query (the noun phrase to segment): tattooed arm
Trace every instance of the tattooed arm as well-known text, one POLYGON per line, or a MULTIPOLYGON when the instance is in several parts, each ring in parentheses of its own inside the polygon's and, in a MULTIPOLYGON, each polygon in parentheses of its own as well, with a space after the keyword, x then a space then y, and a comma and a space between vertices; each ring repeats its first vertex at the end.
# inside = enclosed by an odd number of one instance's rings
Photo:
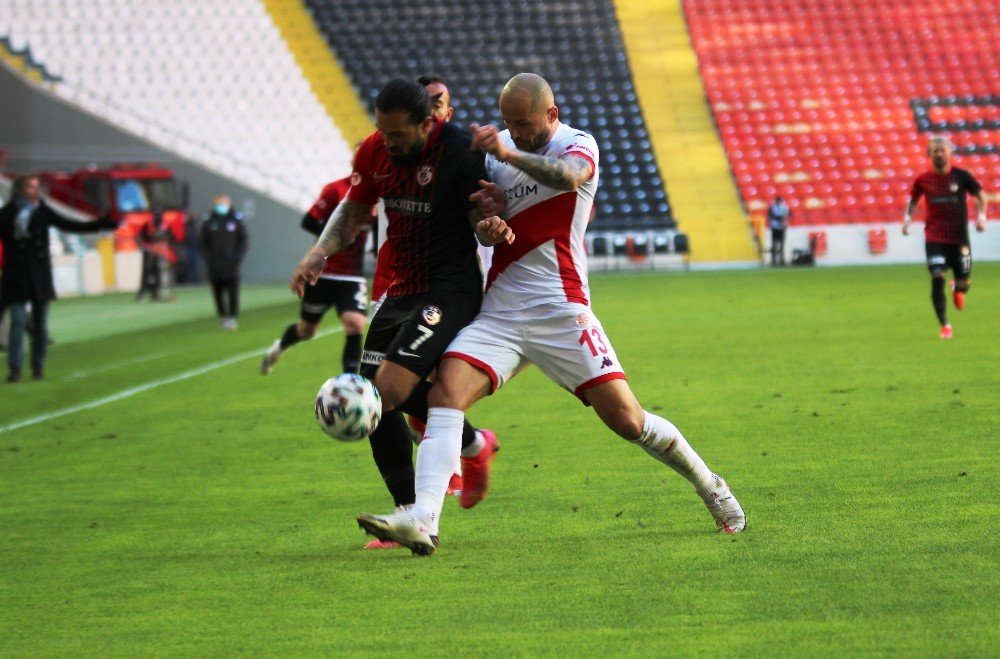
POLYGON ((324 257, 337 253, 352 244, 358 233, 370 223, 372 206, 358 203, 345 198, 335 209, 325 226, 317 241, 315 249, 322 250, 324 257))
POLYGON ((521 170, 543 185, 562 190, 575 190, 589 180, 593 174, 593 165, 588 159, 570 154, 560 158, 539 155, 534 153, 509 148, 501 139, 497 127, 490 124, 482 125, 472 123, 470 129, 473 137, 471 145, 471 149, 480 149, 491 154, 501 161, 521 170))
POLYGON ((574 190, 589 180, 593 173, 593 167, 589 160, 582 157, 571 155, 560 158, 556 158, 523 151, 511 151, 505 161, 512 166, 521 170, 540 183, 548 187, 563 190, 574 190))
POLYGON ((337 206, 315 244, 300 261, 290 283, 291 290, 302 298, 306 284, 315 284, 323 270, 326 257, 344 249, 352 243, 358 234, 370 221, 372 207, 345 199, 337 206))

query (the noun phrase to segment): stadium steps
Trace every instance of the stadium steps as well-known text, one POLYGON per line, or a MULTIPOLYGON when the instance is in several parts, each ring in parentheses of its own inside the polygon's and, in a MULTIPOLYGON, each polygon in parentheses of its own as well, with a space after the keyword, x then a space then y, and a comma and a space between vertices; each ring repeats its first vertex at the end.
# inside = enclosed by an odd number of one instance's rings
POLYGON ((336 56, 327 45, 310 14, 301 0, 262 0, 264 7, 271 17, 312 89, 332 120, 339 128, 350 145, 357 144, 374 130, 373 122, 361 104, 357 94, 336 56))
POLYGON ((692 262, 756 261, 758 257, 752 242, 747 218, 734 185, 725 153, 713 125, 680 4, 675 0, 616 0, 619 21, 639 97, 648 126, 658 165, 666 182, 675 217, 690 238, 692 262))

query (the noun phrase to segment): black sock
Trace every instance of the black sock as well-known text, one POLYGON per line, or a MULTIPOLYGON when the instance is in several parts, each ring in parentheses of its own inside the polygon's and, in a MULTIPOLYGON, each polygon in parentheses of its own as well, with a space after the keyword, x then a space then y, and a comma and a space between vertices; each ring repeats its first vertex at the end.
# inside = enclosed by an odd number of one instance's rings
POLYGON ((342 355, 342 365, 344 372, 357 373, 359 369, 362 352, 362 337, 360 334, 346 335, 342 355))
POLYGON ((409 429, 401 412, 394 410, 383 415, 379 425, 369 438, 375 463, 396 506, 415 504, 415 480, 412 453, 412 443, 409 429))
MULTIPOLYGON (((427 400, 432 384, 425 380, 416 385, 410 397, 398 408, 407 414, 427 423, 428 404, 427 400)), ((477 429, 469 423, 468 419, 466 418, 463 425, 462 442, 462 449, 466 448, 475 441, 477 429)))
POLYGON ((932 277, 932 290, 931 297, 934 309, 937 315, 939 321, 942 326, 947 325, 946 308, 945 281, 943 277, 932 277))
POLYGON ((286 328, 280 340, 280 348, 284 350, 299 342, 301 340, 297 332, 297 323, 293 323, 286 328))

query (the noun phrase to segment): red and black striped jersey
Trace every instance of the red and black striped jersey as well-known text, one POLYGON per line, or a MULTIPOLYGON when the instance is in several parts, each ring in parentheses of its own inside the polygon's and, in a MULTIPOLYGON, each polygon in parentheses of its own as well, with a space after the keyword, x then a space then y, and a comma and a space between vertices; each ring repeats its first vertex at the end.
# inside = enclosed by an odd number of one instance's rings
POLYGON ((433 290, 481 292, 482 279, 476 255, 477 242, 468 216, 474 205, 468 197, 479 189, 478 180, 486 178, 482 154, 470 150, 471 134, 453 125, 437 122, 432 128, 426 144, 415 162, 398 167, 391 162, 380 133, 373 133, 357 148, 348 199, 369 206, 383 198, 387 220, 386 239, 391 248, 391 262, 385 264, 392 278, 388 290, 389 297, 422 293, 433 290))
MULTIPOLYGON (((368 231, 361 231, 353 243, 345 249, 327 258, 321 277, 338 276, 361 277, 364 252, 368 231)), ((324 187, 319 197, 306 214, 317 223, 315 234, 320 233, 335 209, 346 195, 350 187, 350 176, 330 182, 324 187)))
POLYGON ((925 198, 927 213, 925 225, 925 242, 960 245, 969 244, 967 195, 977 196, 982 187, 968 171, 952 166, 949 171, 943 174, 933 170, 921 174, 914 183, 911 194, 911 199, 916 202, 921 197, 925 198))

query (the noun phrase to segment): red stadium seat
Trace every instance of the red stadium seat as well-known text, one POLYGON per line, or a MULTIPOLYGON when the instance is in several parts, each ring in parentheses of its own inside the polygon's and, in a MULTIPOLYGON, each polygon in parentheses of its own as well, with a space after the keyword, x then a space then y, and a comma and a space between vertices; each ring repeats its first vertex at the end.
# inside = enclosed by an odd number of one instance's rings
POLYGON ((723 136, 739 135, 745 138, 738 146, 727 139, 725 144, 734 172, 742 171, 739 163, 763 155, 772 176, 782 175, 784 183, 754 186, 762 196, 776 192, 824 199, 824 203, 803 204, 796 214, 795 223, 897 221, 914 176, 929 167, 924 151, 928 132, 947 132, 960 148, 959 160, 975 171, 985 185, 995 187, 1000 170, 1000 130, 988 126, 1000 117, 995 91, 1000 87, 1000 32, 996 0, 969 0, 916 4, 903 0, 810 0, 805 3, 776 0, 747 0, 739 4, 724 0, 687 0, 683 5, 706 89, 723 136), (912 103, 925 105, 927 124, 921 125, 912 103), (949 44, 948 49, 928 50, 928 42, 949 44))

